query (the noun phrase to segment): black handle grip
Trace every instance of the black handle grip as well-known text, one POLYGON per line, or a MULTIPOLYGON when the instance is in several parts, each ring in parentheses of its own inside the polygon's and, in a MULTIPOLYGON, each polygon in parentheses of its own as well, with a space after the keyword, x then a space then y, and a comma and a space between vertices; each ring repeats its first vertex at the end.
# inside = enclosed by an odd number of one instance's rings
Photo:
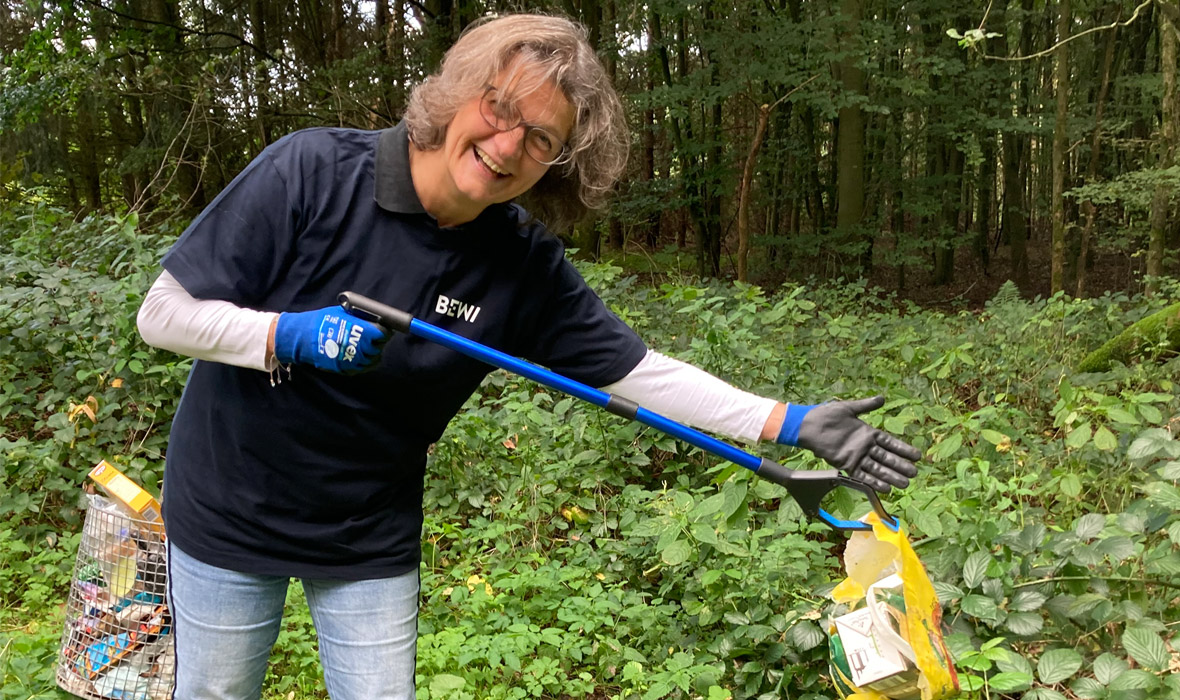
POLYGON ((389 306, 354 292, 346 291, 339 295, 338 300, 342 307, 348 312, 392 330, 402 333, 409 333, 411 323, 415 319, 412 315, 406 312, 389 306))

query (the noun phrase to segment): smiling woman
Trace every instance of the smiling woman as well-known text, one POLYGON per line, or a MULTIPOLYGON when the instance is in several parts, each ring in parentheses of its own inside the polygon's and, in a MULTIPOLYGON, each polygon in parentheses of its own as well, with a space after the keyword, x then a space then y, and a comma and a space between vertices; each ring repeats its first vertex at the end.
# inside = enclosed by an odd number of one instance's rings
POLYGON ((532 189, 554 166, 549 163, 563 155, 574 128, 574 108, 555 84, 539 75, 540 71, 518 60, 494 76, 494 84, 504 88, 488 87, 467 100, 452 117, 441 146, 428 150, 422 149, 411 138, 409 150, 411 173, 415 189, 424 207, 445 228, 473 221, 487 206, 513 200, 532 189))
POLYGON ((174 615, 177 699, 256 700, 281 620, 289 578, 301 577, 319 637, 325 681, 333 700, 412 700, 426 453, 492 368, 442 347, 390 332, 337 305, 340 292, 352 291, 476 342, 528 359, 570 379, 609 391, 683 423, 745 441, 772 439, 807 448, 879 490, 907 485, 917 453, 856 418, 881 402, 837 402, 812 410, 745 393, 702 371, 652 351, 586 284, 550 231, 601 203, 623 168, 627 142, 620 103, 581 28, 560 18, 524 15, 489 20, 463 35, 434 75, 413 93, 404 123, 379 132, 325 127, 294 132, 268 147, 197 217, 161 262, 165 269, 140 308, 139 327, 146 341, 196 358, 171 431, 165 473, 164 516, 169 538, 170 605, 174 615), (512 200, 535 202, 531 212, 512 200))
MULTIPOLYGON (((470 27, 448 52, 437 74, 425 80, 411 95, 405 118, 413 146, 424 151, 443 148, 451 120, 490 86, 501 86, 500 97, 514 103, 539 89, 556 90, 572 109, 573 126, 565 141, 569 160, 544 173, 524 199, 530 212, 557 230, 581 218, 588 210, 601 207, 626 163, 628 139, 622 106, 581 27, 562 18, 532 15, 513 15, 483 21, 470 27)), ((526 122, 531 117, 522 110, 526 122)))

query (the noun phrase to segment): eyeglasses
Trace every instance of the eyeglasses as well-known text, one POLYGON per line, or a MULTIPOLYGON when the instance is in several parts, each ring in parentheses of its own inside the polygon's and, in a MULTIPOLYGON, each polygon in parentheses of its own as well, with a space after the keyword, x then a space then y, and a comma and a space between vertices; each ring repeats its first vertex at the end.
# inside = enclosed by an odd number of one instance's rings
POLYGON ((524 122, 518 109, 514 103, 497 99, 497 87, 489 85, 481 97, 479 108, 480 113, 489 126, 504 132, 510 131, 521 125, 525 126, 524 148, 527 154, 541 165, 550 166, 568 163, 572 158, 572 153, 566 144, 545 128, 524 122))

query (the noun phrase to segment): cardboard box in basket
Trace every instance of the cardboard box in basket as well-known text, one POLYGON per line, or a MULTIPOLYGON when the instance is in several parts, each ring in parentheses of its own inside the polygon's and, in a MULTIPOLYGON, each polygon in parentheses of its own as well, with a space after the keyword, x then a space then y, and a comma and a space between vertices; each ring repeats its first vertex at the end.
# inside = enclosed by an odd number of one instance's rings
POLYGON ((89 473, 89 477, 101 487, 103 491, 133 517, 146 521, 150 529, 158 535, 164 536, 164 526, 159 502, 149 493, 108 462, 102 459, 89 473))

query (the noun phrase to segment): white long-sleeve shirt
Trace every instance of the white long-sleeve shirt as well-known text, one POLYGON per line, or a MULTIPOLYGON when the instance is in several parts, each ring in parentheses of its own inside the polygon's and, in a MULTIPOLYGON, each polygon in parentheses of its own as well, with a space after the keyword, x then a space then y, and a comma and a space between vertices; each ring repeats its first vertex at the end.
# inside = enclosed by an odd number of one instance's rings
MULTIPOLYGON (((166 270, 151 287, 139 311, 137 321, 141 336, 151 345, 198 359, 271 372, 277 365, 267 351, 269 329, 278 314, 247 309, 225 301, 196 299, 166 270)), ((777 401, 741 390, 698 368, 649 349, 637 366, 623 378, 600 389, 635 402, 647 409, 679 422, 748 443, 756 443, 777 401)))

